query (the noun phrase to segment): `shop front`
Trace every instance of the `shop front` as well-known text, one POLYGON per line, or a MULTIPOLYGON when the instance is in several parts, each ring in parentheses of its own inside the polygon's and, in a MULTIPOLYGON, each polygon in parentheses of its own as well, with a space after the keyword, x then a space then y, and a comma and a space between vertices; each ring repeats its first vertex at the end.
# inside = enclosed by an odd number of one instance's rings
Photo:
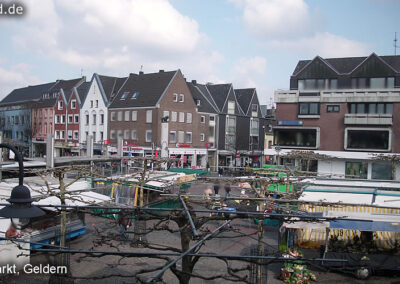
POLYGON ((169 148, 169 157, 172 158, 179 159, 179 161, 173 162, 172 167, 181 168, 204 169, 206 169, 207 165, 207 150, 205 149, 194 148, 184 147, 179 147, 175 148, 169 148))

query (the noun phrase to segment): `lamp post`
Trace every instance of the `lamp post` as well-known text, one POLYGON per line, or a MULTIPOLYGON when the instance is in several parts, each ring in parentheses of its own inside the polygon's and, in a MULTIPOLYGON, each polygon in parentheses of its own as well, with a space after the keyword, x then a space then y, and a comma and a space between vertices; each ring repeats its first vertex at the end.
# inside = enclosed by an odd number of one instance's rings
POLYGON ((281 152, 281 147, 279 146, 275 146, 275 150, 277 154, 277 166, 281 165, 280 164, 279 157, 280 150, 281 152))
POLYGON ((10 145, 6 144, 0 144, 0 148, 6 148, 14 152, 15 156, 15 160, 19 162, 19 185, 13 188, 10 198, 6 200, 11 203, 0 210, 0 217, 6 218, 10 218, 13 225, 18 229, 22 229, 28 226, 30 222, 31 218, 37 217, 45 215, 45 212, 36 206, 32 205, 33 200, 31 197, 30 190, 25 186, 23 184, 24 173, 23 160, 21 155, 16 148, 10 145))

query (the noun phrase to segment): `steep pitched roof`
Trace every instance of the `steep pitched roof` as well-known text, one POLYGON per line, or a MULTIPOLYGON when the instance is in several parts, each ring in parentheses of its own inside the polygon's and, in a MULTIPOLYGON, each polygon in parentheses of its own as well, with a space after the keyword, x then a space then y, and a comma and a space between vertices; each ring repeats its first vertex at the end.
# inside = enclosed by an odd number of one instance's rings
POLYGON ((197 85, 197 83, 187 82, 190 92, 196 104, 196 100, 200 100, 200 104, 201 105, 197 106, 199 112, 210 113, 217 113, 217 111, 207 97, 202 92, 197 85))
POLYGON ((55 83, 56 82, 51 82, 53 83, 49 83, 31 86, 26 87, 17 89, 15 89, 2 100, 0 104, 10 104, 28 101, 35 100, 39 100, 42 96, 42 94, 48 91, 55 83))
POLYGON ((125 82, 113 100, 110 106, 112 108, 139 107, 146 107, 155 106, 179 70, 175 71, 161 72, 156 73, 140 74, 131 74, 125 82), (135 92, 138 92, 138 95, 136 99, 132 99, 132 97, 135 92), (124 93, 128 93, 127 97, 123 98, 124 93))
POLYGON ((99 80, 101 85, 103 89, 108 102, 112 100, 113 95, 115 96, 123 84, 127 79, 129 77, 115 77, 102 75, 98 75, 99 80))
MULTIPOLYGON (((387 64, 398 73, 400 72, 400 56, 379 56, 373 53, 370 56, 358 57, 331 58, 327 58, 323 59, 326 63, 333 67, 339 74, 346 74, 350 73, 354 70, 368 58, 374 55, 379 58, 387 64)), ((314 60, 300 60, 297 65, 292 75, 295 76, 308 64, 314 60)))
POLYGON ((76 78, 78 79, 64 80, 58 80, 55 85, 51 88, 50 88, 49 92, 51 93, 59 91, 62 89, 64 93, 66 101, 68 102, 72 93, 73 89, 73 88, 78 87, 84 82, 85 82, 85 78, 76 78))
POLYGON ((219 114, 220 110, 217 105, 209 91, 206 85, 200 84, 197 83, 196 86, 205 98, 207 98, 211 105, 214 109, 217 114, 218 112, 219 114))
POLYGON ((235 89, 234 91, 236 95, 237 99, 238 102, 240 106, 245 114, 246 116, 248 113, 248 109, 252 100, 255 90, 255 88, 248 88, 244 89, 235 89))
POLYGON ((230 90, 232 85, 230 84, 207 84, 206 86, 215 102, 218 107, 218 108, 221 112, 223 108, 227 97, 228 97, 229 93, 230 90))
POLYGON ((90 88, 91 82, 84 82, 77 88, 76 89, 82 106, 84 102, 86 99, 88 92, 90 88))

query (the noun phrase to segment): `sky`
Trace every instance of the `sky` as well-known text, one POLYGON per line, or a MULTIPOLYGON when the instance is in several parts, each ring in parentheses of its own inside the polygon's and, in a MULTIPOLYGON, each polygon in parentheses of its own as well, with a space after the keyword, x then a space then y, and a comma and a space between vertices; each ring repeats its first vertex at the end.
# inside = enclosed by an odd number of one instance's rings
MULTIPOLYGON (((144 73, 180 69, 188 80, 196 79, 199 83, 233 83, 234 88, 256 87, 261 104, 269 104, 273 98, 274 91, 278 89, 288 89, 290 76, 299 60, 312 59, 317 55, 325 57, 367 56, 374 52, 379 55, 394 55, 393 41, 397 31, 400 45, 400 1, 393 0, 173 0, 22 0, 24 16, 12 16, 0 15, 0 99, 16 88, 63 79, 77 78, 84 74, 89 80, 94 72, 112 76, 126 76, 130 73, 137 73, 142 69, 144 73)), ((0 3, 16 3, 11 0, 4 1, 0 3)))

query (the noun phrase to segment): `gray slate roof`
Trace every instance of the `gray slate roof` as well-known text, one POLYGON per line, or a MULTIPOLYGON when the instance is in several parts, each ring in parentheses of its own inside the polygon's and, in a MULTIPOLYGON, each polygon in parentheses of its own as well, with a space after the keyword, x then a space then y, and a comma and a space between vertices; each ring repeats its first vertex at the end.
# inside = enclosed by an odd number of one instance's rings
MULTIPOLYGON (((345 74, 350 73, 365 60, 369 57, 363 56, 365 57, 356 57, 334 58, 325 58, 327 59, 320 58, 324 61, 329 65, 333 67, 339 74, 345 74)), ((389 65, 400 74, 400 56, 381 56, 375 55, 377 56, 389 65)), ((313 60, 300 60, 297 65, 292 75, 294 76, 300 71, 309 63, 313 60)))
POLYGON ((15 89, 2 100, 0 104, 2 105, 5 104, 10 104, 28 101, 35 100, 39 100, 42 96, 42 94, 48 91, 55 83, 56 82, 51 82, 53 83, 49 83, 31 86, 26 87, 17 89, 15 89))
POLYGON ((112 98, 112 96, 117 94, 118 91, 121 87, 127 78, 128 77, 121 77, 123 78, 108 76, 102 75, 98 75, 101 84, 105 93, 108 102, 110 102, 112 98))
POLYGON ((229 94, 229 91, 232 85, 230 84, 207 84, 206 86, 219 109, 220 111, 222 110, 225 103, 226 99, 229 94))
POLYGON ((131 74, 111 103, 110 108, 142 107, 146 107, 155 106, 162 95, 175 75, 179 71, 170 71, 166 72, 162 72, 143 74, 131 74), (135 92, 139 92, 138 98, 134 99, 130 99, 135 92), (126 99, 121 99, 121 98, 125 92, 130 92, 126 99))
POLYGON ((217 111, 213 105, 213 103, 207 97, 200 89, 197 83, 196 84, 189 82, 187 84, 191 93, 192 96, 196 104, 196 100, 200 100, 200 106, 197 106, 199 112, 212 113, 217 113, 217 111))
POLYGON ((248 109, 252 99, 253 95, 255 91, 255 88, 248 88, 244 89, 235 89, 234 91, 236 95, 237 100, 245 115, 247 115, 248 109))
POLYGON ((66 100, 67 101, 69 101, 71 95, 74 87, 79 87, 83 82, 83 78, 76 78, 78 79, 64 80, 60 80, 48 91, 51 93, 58 91, 59 91, 62 89, 63 89, 66 100))
POLYGON ((81 102, 81 107, 85 101, 86 98, 89 90, 90 88, 91 83, 89 82, 83 82, 77 89, 78 95, 81 102))

